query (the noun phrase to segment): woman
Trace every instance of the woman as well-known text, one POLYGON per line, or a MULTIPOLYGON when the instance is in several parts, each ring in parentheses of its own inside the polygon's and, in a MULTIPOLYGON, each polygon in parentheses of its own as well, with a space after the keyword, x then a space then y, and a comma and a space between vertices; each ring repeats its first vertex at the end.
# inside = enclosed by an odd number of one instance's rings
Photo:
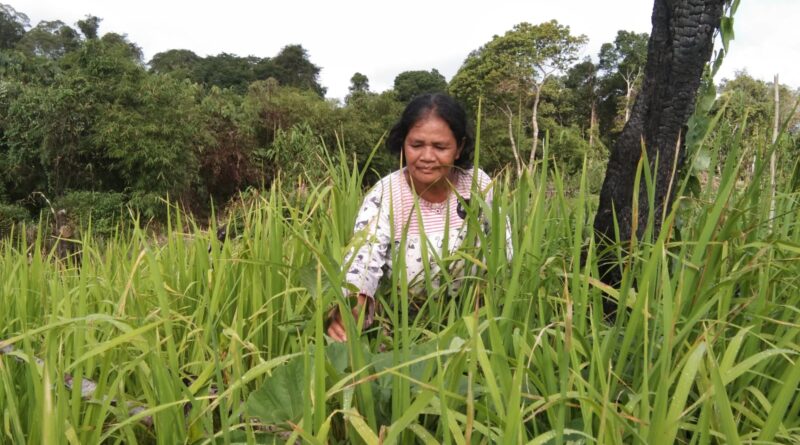
MULTIPOLYGON (((400 119, 390 131, 386 145, 391 152, 400 156, 406 167, 383 178, 367 195, 356 219, 355 233, 366 237, 366 242, 348 256, 345 262, 347 266, 346 281, 359 290, 357 305, 352 311, 357 320, 362 308, 366 308, 363 325, 367 327, 373 323, 375 308, 375 293, 385 268, 392 270, 390 246, 398 247, 405 236, 406 244, 405 260, 411 294, 419 291, 420 277, 424 272, 422 248, 435 248, 440 255, 443 244, 449 246, 451 251, 458 247, 466 235, 465 212, 460 202, 470 199, 473 178, 477 178, 477 188, 486 194, 485 199, 491 200, 489 188, 490 178, 481 170, 475 176, 472 165, 474 140, 463 108, 449 96, 442 94, 427 94, 415 98, 406 107, 400 119)), ((336 341, 346 341, 345 328, 338 310, 334 309, 329 316, 328 335, 336 341)), ((438 265, 429 263, 430 272, 435 276, 434 285, 438 285, 438 265)))

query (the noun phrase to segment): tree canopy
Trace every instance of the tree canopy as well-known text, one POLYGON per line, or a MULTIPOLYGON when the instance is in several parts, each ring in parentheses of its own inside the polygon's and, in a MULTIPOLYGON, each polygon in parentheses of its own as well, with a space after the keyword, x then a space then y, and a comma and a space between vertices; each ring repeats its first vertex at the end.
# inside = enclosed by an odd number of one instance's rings
MULTIPOLYGON (((492 40, 469 55, 451 82, 450 89, 458 97, 475 109, 479 97, 483 97, 490 104, 500 109, 510 121, 509 127, 513 127, 513 115, 515 111, 519 114, 523 102, 530 110, 531 134, 532 146, 528 166, 533 163, 539 138, 539 105, 543 89, 546 83, 567 70, 576 59, 579 51, 588 39, 584 35, 572 36, 569 27, 552 20, 536 25, 525 22, 516 25, 502 36, 494 36, 492 40)), ((512 148, 518 173, 524 167, 516 142, 512 140, 512 148)), ((513 140, 513 131, 509 131, 509 138, 513 140)))
POLYGON ((613 43, 605 43, 600 47, 598 69, 600 73, 601 117, 601 124, 606 131, 617 135, 629 118, 632 106, 642 81, 647 55, 648 34, 619 30, 613 43))
POLYGON ((246 91, 249 84, 257 80, 275 79, 282 85, 313 91, 322 98, 327 90, 318 83, 319 68, 310 61, 307 51, 300 45, 287 45, 274 57, 261 58, 254 56, 243 57, 228 53, 222 53, 213 56, 201 57, 187 49, 174 49, 155 54, 149 63, 150 69, 157 73, 169 73, 180 78, 186 78, 209 87, 232 88, 242 93, 246 91))
POLYGON ((413 71, 406 71, 397 75, 394 80, 394 91, 399 101, 404 103, 408 102, 416 96, 421 94, 439 92, 443 92, 447 90, 447 83, 443 75, 440 74, 438 70, 433 69, 430 71, 419 70, 413 71))
POLYGON ((30 21, 26 15, 17 11, 9 5, 0 3, 0 49, 8 49, 13 48, 16 43, 24 37, 26 30, 30 25, 30 21))

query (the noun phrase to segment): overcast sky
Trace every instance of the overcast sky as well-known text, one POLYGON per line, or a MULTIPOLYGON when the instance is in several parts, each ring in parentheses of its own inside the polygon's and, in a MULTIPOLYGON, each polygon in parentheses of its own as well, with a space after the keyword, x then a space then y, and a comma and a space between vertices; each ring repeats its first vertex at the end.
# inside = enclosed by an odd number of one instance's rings
MULTIPOLYGON (((32 26, 42 20, 61 20, 70 25, 90 13, 101 18, 100 33, 115 32, 128 35, 129 39, 141 47, 147 62, 156 53, 170 49, 190 49, 202 57, 225 52, 243 56, 272 57, 286 44, 300 44, 308 51, 311 61, 321 68, 320 83, 328 89, 328 97, 342 98, 346 95, 350 77, 357 71, 369 77, 370 89, 378 92, 391 88, 396 75, 403 71, 438 69, 449 82, 469 52, 524 21, 535 24, 554 19, 569 26, 573 34, 586 34, 590 40, 583 53, 596 59, 601 43, 613 41, 618 29, 649 33, 652 0, 466 0, 458 1, 410 0, 387 2, 376 0, 293 0, 273 1, 141 0, 137 1, 95 0, 1 0, 29 16, 32 26)), ((743 0, 735 18, 735 39, 718 78, 732 76, 735 71, 745 69, 755 77, 770 81, 775 73, 780 73, 780 81, 795 88, 800 87, 800 36, 796 28, 800 19, 800 0, 743 0)))

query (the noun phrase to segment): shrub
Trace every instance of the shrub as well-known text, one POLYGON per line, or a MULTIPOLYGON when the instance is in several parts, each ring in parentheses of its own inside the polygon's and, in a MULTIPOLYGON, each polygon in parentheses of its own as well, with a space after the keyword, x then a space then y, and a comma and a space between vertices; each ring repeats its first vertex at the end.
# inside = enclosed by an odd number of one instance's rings
POLYGON ((167 201, 160 195, 156 193, 135 192, 128 201, 128 206, 141 215, 145 221, 152 220, 159 222, 163 222, 167 220, 168 208, 167 201))
POLYGON ((324 155, 322 143, 307 124, 295 124, 288 130, 278 129, 272 144, 264 153, 264 157, 268 160, 273 167, 272 177, 276 177, 281 172, 290 182, 305 175, 315 183, 324 179, 327 173, 323 171, 319 157, 324 155))
POLYGON ((91 218, 93 233, 103 236, 108 236, 116 229, 119 224, 128 220, 125 216, 126 197, 123 193, 109 192, 72 191, 55 200, 54 207, 58 209, 65 209, 69 219, 86 225, 91 218))
POLYGON ((12 227, 15 225, 19 225, 20 223, 30 221, 30 215, 27 209, 21 206, 12 204, 6 204, 0 203, 0 239, 7 237, 11 232, 12 227))

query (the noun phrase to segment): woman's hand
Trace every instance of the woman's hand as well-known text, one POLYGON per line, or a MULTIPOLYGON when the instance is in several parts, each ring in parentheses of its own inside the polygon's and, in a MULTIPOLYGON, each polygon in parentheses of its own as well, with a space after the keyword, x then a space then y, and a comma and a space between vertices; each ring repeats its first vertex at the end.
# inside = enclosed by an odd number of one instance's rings
MULTIPOLYGON (((329 318, 329 324, 327 330, 327 334, 334 340, 338 342, 343 342, 347 341, 346 330, 338 306, 332 309, 329 318)), ((357 305, 352 309, 352 313, 355 320, 359 319, 362 308, 368 309, 364 315, 364 328, 368 327, 372 324, 374 312, 374 303, 372 298, 360 292, 357 297, 357 305)))

